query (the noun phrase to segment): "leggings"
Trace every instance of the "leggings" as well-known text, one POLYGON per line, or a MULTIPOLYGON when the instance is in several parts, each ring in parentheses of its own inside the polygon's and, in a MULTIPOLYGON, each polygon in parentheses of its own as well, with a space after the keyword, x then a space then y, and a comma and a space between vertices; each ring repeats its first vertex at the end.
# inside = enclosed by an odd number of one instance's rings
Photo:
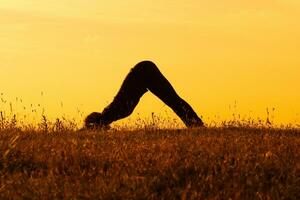
POLYGON ((148 90, 160 99, 174 111, 184 123, 188 127, 198 127, 203 126, 203 122, 197 115, 189 104, 181 98, 179 96, 174 89, 168 80, 162 74, 154 63, 150 61, 143 61, 134 66, 126 77, 113 101, 105 108, 101 114, 101 123, 107 125, 115 121, 126 117, 131 114, 138 103, 140 99, 148 90))

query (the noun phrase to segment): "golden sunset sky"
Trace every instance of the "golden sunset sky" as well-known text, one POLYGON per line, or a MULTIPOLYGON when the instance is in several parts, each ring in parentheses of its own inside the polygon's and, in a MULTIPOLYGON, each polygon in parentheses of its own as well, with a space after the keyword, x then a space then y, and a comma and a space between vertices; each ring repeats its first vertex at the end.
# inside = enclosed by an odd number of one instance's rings
MULTIPOLYGON (((21 115, 30 111, 31 107, 44 108, 47 115, 54 117, 64 115, 80 119, 77 109, 85 115, 93 111, 102 111, 104 107, 110 103, 118 90, 125 76, 136 63, 143 60, 153 60, 177 91, 196 111, 205 121, 229 119, 233 113, 253 117, 266 117, 266 108, 275 108, 273 120, 277 123, 297 123, 300 119, 300 0, 188 0, 184 1, 174 0, 108 0, 0 0, 0 89, 1 97, 6 103, 0 101, 0 110, 8 109, 8 102, 12 102, 13 110, 21 115)), ((140 113, 141 117, 150 117, 152 112, 162 116, 175 117, 165 105, 152 95, 147 94, 141 100, 134 114, 140 113)))

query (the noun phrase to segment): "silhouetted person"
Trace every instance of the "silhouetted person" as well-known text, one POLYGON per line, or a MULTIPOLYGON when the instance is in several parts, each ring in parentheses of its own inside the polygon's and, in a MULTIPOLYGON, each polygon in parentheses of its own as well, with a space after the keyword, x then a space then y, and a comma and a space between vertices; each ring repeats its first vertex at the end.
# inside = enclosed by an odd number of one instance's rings
POLYGON ((184 123, 188 127, 200 127, 204 125, 201 119, 197 115, 189 104, 181 98, 178 95, 172 86, 166 78, 162 74, 154 63, 150 61, 143 61, 134 66, 124 80, 119 91, 115 97, 112 103, 105 108, 102 113, 94 112, 87 116, 85 120, 85 126, 88 128, 100 127, 101 128, 109 127, 109 124, 115 121, 126 117, 131 114, 138 103, 140 99, 148 90, 158 97, 176 113, 184 123))

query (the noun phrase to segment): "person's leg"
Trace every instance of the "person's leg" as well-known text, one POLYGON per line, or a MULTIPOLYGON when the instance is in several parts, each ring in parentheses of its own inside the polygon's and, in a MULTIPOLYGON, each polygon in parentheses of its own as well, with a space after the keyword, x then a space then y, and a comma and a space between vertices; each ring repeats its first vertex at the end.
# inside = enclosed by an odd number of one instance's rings
POLYGON ((179 116, 186 126, 190 127, 197 126, 203 126, 203 122, 201 120, 193 110, 191 106, 179 97, 171 85, 168 81, 162 74, 153 62, 147 61, 143 61, 134 66, 124 80, 120 89, 112 103, 105 108, 102 113, 93 113, 88 116, 85 121, 86 125, 93 124, 103 126, 109 125, 110 123, 119 119, 124 118, 130 115, 133 111, 139 101, 139 100, 148 89, 165 103, 179 116))
POLYGON ((159 98, 175 112, 185 124, 188 127, 198 127, 204 125, 201 119, 197 115, 189 104, 181 98, 179 96, 174 89, 168 80, 162 74, 154 63, 150 61, 146 61, 139 63, 136 67, 141 69, 144 79, 143 78, 144 83, 149 90, 155 95, 159 98))

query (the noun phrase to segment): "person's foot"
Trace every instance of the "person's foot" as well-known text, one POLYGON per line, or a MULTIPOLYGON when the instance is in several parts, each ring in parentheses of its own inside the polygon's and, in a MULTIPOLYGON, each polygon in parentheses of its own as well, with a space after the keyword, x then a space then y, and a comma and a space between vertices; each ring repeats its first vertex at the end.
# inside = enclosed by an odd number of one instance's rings
POLYGON ((102 118, 102 114, 97 112, 94 112, 90 114, 85 118, 85 127, 88 129, 101 129, 106 130, 110 129, 110 128, 109 124, 105 123, 102 118))
POLYGON ((200 118, 195 118, 197 119, 189 120, 189 121, 187 125, 187 127, 192 128, 200 128, 205 127, 204 123, 203 122, 200 118))

